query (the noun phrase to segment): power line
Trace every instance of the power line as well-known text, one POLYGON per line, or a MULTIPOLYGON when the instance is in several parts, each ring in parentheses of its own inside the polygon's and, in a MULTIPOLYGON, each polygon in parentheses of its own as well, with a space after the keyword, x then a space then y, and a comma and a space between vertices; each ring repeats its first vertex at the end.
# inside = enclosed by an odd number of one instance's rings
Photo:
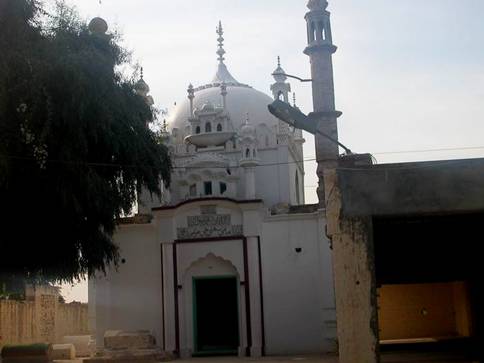
MULTIPOLYGON (((376 155, 399 154, 423 153, 432 152, 455 151, 459 151, 480 150, 484 150, 484 146, 473 146, 469 147, 465 147, 443 148, 425 149, 411 150, 389 151, 373 152, 369 152, 369 154, 376 155)), ((304 160, 306 161, 310 161, 314 160, 314 156, 309 156, 310 159, 304 160)))
MULTIPOLYGON (((46 162, 48 163, 98 167, 133 168, 152 167, 148 165, 138 164, 103 163, 99 162, 71 161, 51 159, 47 159, 46 162)), ((372 155, 384 155, 397 154, 420 153, 432 152, 453 151, 484 150, 484 146, 474 146, 470 147, 442 148, 429 149, 393 151, 373 152, 372 155)), ((319 161, 314 156, 312 156, 301 160, 297 160, 285 162, 266 163, 257 165, 256 167, 265 167, 285 165, 298 164, 315 161, 319 161)), ((203 169, 207 169, 207 167, 185 166, 173 166, 172 170, 186 169, 190 170, 203 169)), ((36 161, 35 157, 24 157, 7 155, 6 157, 11 159, 36 161)), ((236 169, 243 168, 240 166, 217 166, 208 168, 212 169, 236 169)), ((361 170, 361 168, 337 168, 341 170, 361 170)), ((425 167, 428 166, 411 166, 410 169, 425 167)), ((334 159, 325 159, 320 161, 334 161, 334 159)), ((405 169, 405 167, 400 167, 397 169, 405 169)))
MULTIPOLYGON (((71 161, 51 159, 47 159, 46 162, 49 163, 59 164, 74 165, 83 166, 106 167, 111 167, 122 168, 120 167, 133 168, 150 167, 152 166, 140 164, 131 164, 109 163, 93 162, 75 161, 71 161)), ((231 169, 244 168, 240 166, 221 166, 207 167, 203 166, 199 167, 193 166, 173 166, 172 168, 173 170, 180 169, 208 169, 231 169)), ((268 166, 273 166, 294 164, 298 164, 303 163, 307 161, 317 161, 314 157, 313 159, 305 159, 298 161, 281 162, 273 163, 260 164, 255 167, 268 166)), ((12 159, 22 160, 29 161, 38 161, 34 157, 30 157, 12 156, 8 155, 5 157, 12 159)), ((335 159, 324 159, 323 161, 330 161, 335 159)))
POLYGON ((476 150, 480 150, 484 149, 484 146, 474 146, 470 147, 466 147, 444 148, 427 149, 415 150, 409 150, 395 151, 375 152, 371 154, 377 155, 396 154, 417 153, 435 152, 450 151, 455 151, 476 150))

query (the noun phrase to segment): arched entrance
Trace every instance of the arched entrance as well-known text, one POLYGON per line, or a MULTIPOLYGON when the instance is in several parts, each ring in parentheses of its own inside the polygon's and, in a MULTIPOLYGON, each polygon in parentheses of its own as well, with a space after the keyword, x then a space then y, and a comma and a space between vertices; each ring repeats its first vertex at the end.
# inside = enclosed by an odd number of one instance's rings
POLYGON ((193 277, 193 309, 194 355, 238 354, 239 340, 239 319, 238 296, 238 285, 236 276, 211 276, 207 277, 193 277))
POLYGON ((184 295, 185 303, 186 328, 185 332, 189 351, 191 356, 232 355, 240 355, 242 343, 242 313, 240 295, 240 281, 238 271, 231 262, 213 254, 209 253, 204 257, 194 262, 186 271, 184 278, 184 284, 187 288, 184 295))

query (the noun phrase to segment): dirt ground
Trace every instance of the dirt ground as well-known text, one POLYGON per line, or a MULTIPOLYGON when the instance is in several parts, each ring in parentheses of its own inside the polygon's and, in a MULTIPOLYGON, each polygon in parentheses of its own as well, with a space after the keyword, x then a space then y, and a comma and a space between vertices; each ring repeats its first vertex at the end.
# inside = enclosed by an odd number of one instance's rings
MULTIPOLYGON (((202 358, 180 359, 173 362, 178 363, 249 363, 253 362, 268 363, 338 363, 338 358, 334 355, 328 356, 302 356, 280 357, 245 358, 231 357, 210 357, 202 358)), ((382 363, 478 363, 467 360, 459 359, 458 357, 425 353, 382 353, 382 363)), ((68 361, 54 361, 57 363, 82 363, 82 360, 68 361)))
MULTIPOLYGON (((247 363, 251 362, 272 363, 338 363, 338 357, 333 355, 334 356, 304 356, 282 357, 265 357, 256 359, 252 358, 222 357, 196 358, 185 360, 178 360, 177 363, 247 363)), ((383 353, 381 359, 382 363, 466 363, 475 363, 467 360, 462 360, 454 356, 451 357, 443 355, 429 354, 421 353, 417 354, 411 353, 383 353)))
POLYGON ((297 362, 306 363, 337 363, 338 361, 337 356, 294 356, 292 357, 269 357, 255 358, 219 357, 195 358, 183 360, 177 360, 176 363, 248 363, 252 362, 271 363, 299 363, 297 362))

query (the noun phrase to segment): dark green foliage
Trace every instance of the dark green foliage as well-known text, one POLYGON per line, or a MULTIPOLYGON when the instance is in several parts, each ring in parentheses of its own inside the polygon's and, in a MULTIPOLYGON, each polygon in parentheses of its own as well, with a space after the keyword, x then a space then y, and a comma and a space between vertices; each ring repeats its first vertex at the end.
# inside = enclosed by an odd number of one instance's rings
POLYGON ((126 79, 117 69, 129 61, 128 53, 118 45, 119 39, 113 34, 92 34, 72 10, 61 4, 54 15, 44 13, 39 2, 35 0, 0 0, 0 272, 6 280, 8 276, 25 277, 38 281, 46 280, 71 281, 83 274, 104 271, 107 265, 117 263, 118 250, 112 240, 116 218, 130 212, 140 188, 145 187, 155 194, 159 194, 159 180, 169 183, 170 163, 166 148, 158 142, 155 134, 146 127, 146 122, 154 120, 154 112, 136 92, 134 80, 126 79))

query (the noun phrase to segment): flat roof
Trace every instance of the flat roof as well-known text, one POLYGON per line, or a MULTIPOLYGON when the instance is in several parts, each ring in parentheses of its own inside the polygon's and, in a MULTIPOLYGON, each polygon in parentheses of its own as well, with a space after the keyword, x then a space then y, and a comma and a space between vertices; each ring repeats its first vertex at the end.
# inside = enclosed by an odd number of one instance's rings
POLYGON ((345 216, 364 216, 407 215, 463 212, 484 211, 484 157, 476 159, 463 159, 387 164, 350 166, 343 161, 341 166, 337 168, 337 175, 342 197, 342 211, 345 216))

